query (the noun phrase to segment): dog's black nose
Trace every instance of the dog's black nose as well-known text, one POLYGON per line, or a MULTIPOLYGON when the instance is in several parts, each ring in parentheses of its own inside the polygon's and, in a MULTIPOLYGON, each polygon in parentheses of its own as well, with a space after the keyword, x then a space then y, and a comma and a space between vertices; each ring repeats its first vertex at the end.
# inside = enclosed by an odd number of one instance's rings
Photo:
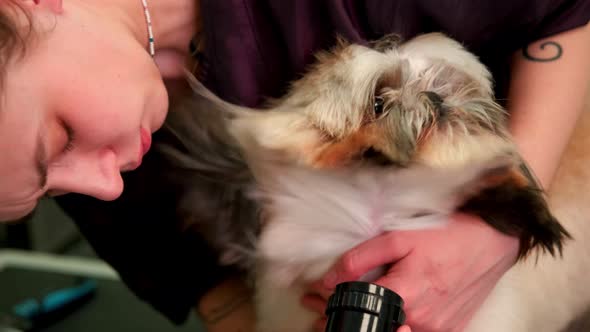
POLYGON ((430 91, 423 91, 424 95, 428 98, 433 105, 437 106, 441 106, 443 102, 443 101, 442 97, 438 94, 434 92, 430 91))
POLYGON ((375 165, 380 166, 391 166, 396 165, 398 164, 383 153, 372 147, 371 147, 364 151, 362 155, 362 159, 375 165))

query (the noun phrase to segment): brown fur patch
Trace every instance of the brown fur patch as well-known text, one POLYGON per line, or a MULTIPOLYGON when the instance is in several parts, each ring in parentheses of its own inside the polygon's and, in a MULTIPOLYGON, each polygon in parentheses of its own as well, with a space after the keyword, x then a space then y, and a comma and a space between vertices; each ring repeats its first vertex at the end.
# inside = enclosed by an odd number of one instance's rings
POLYGON ((388 34, 376 40, 369 43, 369 47, 377 51, 381 52, 385 52, 389 50, 394 49, 400 46, 403 42, 403 38, 401 35, 392 33, 393 34, 388 34))
POLYGON ((482 186, 485 188, 489 188, 502 185, 506 182, 510 182, 517 188, 524 188, 528 187, 530 183, 526 177, 516 169, 508 169, 502 168, 492 170, 484 176, 482 186))
POLYGON ((312 166, 316 168, 336 168, 348 165, 352 161, 356 159, 367 149, 372 146, 372 144, 375 140, 375 127, 371 125, 365 127, 353 134, 343 139, 331 142, 326 144, 322 147, 319 147, 320 152, 315 152, 315 156, 312 162, 312 166))

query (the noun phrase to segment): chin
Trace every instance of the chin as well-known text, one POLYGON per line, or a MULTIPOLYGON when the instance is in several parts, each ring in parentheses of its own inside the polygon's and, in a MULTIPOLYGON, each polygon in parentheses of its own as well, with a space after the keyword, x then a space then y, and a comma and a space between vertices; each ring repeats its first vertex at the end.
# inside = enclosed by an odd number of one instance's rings
MULTIPOLYGON (((184 170, 183 183, 187 188, 182 210, 187 224, 197 228, 219 253, 220 263, 242 267, 254 287, 259 332, 293 331, 308 332, 317 316, 301 306, 300 299, 308 282, 318 280, 339 256, 351 248, 384 232, 445 226, 450 214, 460 212, 474 213, 496 230, 520 239, 519 263, 509 272, 525 278, 502 279, 470 331, 483 331, 483 326, 497 327, 498 320, 507 321, 505 331, 539 331, 544 329, 511 329, 518 321, 571 320, 573 313, 552 318, 541 314, 541 308, 554 308, 555 299, 570 300, 566 295, 553 297, 552 303, 532 302, 523 309, 523 316, 494 318, 494 310, 500 312, 537 296, 517 290, 524 284, 531 287, 534 277, 548 265, 562 273, 568 258, 561 255, 574 243, 569 225, 561 222, 569 216, 559 215, 520 155, 507 129, 507 113, 494 99, 490 73, 477 58, 455 41, 437 32, 404 41, 392 35, 364 46, 340 40, 334 48, 318 54, 315 62, 299 80, 293 81, 287 94, 257 110, 223 102, 191 77, 194 95, 174 106, 165 128, 182 144, 182 150, 165 144, 157 148, 184 170)), ((555 288, 549 279, 537 287, 555 288)), ((582 254, 568 253, 574 260, 582 254)))
POLYGON ((16 212, 9 211, 7 212, 0 213, 0 223, 12 223, 17 222, 26 218, 32 214, 35 206, 31 206, 24 210, 16 212))

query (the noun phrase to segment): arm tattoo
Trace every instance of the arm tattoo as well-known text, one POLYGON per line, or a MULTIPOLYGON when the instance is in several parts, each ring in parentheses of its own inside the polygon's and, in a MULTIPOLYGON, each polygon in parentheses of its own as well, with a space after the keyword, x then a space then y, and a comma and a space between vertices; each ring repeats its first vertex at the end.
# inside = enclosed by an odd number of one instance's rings
POLYGON ((539 62, 549 62, 554 61, 558 59, 562 56, 563 50, 560 44, 556 42, 552 41, 547 41, 540 44, 539 47, 542 50, 544 50, 546 46, 551 46, 555 48, 556 52, 555 56, 549 57, 540 57, 534 56, 530 54, 531 45, 527 45, 522 51, 524 57, 529 60, 539 62))

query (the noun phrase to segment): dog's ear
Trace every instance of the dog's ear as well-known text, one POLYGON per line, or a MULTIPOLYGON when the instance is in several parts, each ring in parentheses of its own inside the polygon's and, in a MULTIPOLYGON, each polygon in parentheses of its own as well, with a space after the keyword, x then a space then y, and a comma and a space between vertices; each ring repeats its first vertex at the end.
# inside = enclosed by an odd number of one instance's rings
POLYGON ((430 77, 440 77, 441 81, 445 82, 445 75, 453 78, 464 77, 458 86, 459 87, 471 86, 479 90, 485 97, 489 97, 493 95, 492 82, 492 77, 490 72, 486 66, 482 64, 476 56, 470 52, 461 44, 455 40, 441 33, 428 33, 416 37, 401 45, 398 50, 402 58, 409 59, 413 73, 423 73, 432 69, 434 65, 440 68, 445 68, 446 72, 441 75, 429 74, 430 77), (440 66, 441 62, 446 65, 440 66))
POLYGON ((219 256, 220 263, 224 265, 233 265, 247 270, 253 262, 255 239, 259 230, 259 204, 247 195, 254 181, 253 176, 234 137, 228 132, 228 123, 241 108, 226 103, 211 93, 199 82, 192 77, 189 81, 193 88, 193 93, 187 96, 183 95, 171 100, 170 111, 163 127, 159 132, 165 139, 155 141, 153 153, 157 153, 159 157, 158 165, 167 165, 162 168, 163 175, 171 180, 170 186, 180 198, 177 207, 177 214, 183 227, 188 232, 196 232, 219 256))
POLYGON ((551 213, 543 192, 525 163, 521 161, 516 165, 496 169, 482 176, 477 185, 477 189, 461 208, 460 210, 478 215, 486 222, 501 232, 510 235, 519 237, 520 241, 519 259, 525 258, 530 252, 537 248, 547 252, 554 256, 559 253, 561 255, 564 241, 572 237, 551 213))
POLYGON ((171 100, 170 110, 161 132, 173 138, 164 144, 159 142, 154 146, 164 157, 180 169, 198 173, 203 176, 213 179, 225 179, 240 182, 250 182, 250 175, 247 166, 242 156, 237 143, 228 131, 228 121, 241 111, 240 107, 224 102, 208 90, 191 75, 188 79, 194 93, 171 100))
POLYGON ((185 75, 193 94, 191 101, 194 103, 206 104, 208 108, 212 108, 216 111, 220 111, 222 116, 232 118, 236 116, 246 116, 257 112, 259 110, 241 106, 224 101, 208 89, 189 71, 185 69, 185 75))

